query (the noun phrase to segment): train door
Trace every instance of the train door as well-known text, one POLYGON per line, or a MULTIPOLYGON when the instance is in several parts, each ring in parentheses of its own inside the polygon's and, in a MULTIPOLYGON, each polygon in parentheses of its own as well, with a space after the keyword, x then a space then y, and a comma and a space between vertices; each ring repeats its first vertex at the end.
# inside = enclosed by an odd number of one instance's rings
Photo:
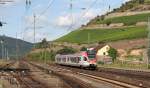
POLYGON ((81 64, 83 67, 87 67, 89 65, 88 60, 88 58, 84 56, 82 56, 82 59, 81 64))

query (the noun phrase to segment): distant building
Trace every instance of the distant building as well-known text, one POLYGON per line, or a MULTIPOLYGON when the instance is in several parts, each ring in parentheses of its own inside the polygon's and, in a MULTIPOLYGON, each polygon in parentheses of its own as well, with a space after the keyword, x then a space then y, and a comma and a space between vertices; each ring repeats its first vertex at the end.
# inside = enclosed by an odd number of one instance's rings
POLYGON ((108 45, 103 45, 105 46, 100 46, 96 47, 97 54, 95 55, 101 56, 105 56, 103 55, 108 56, 108 52, 111 47, 108 45))
POLYGON ((95 46, 95 50, 98 52, 96 54, 97 60, 103 62, 107 64, 110 63, 112 63, 112 58, 109 56, 107 55, 109 55, 108 52, 111 47, 108 45, 100 45, 96 47, 95 46))

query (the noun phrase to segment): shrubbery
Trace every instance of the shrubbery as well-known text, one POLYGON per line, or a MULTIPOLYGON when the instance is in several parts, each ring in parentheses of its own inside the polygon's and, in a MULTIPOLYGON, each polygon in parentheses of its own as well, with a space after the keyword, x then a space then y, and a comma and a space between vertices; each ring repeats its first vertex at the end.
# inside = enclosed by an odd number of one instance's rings
POLYGON ((87 48, 85 47, 83 47, 79 50, 82 51, 87 51, 87 48))
POLYGON ((108 52, 109 56, 112 57, 112 60, 115 61, 117 57, 117 50, 113 48, 110 48, 108 52))
POLYGON ((55 55, 55 52, 51 51, 40 51, 42 52, 28 54, 28 56, 26 56, 32 60, 37 61, 54 61, 56 53, 55 55))
POLYGON ((103 65, 105 64, 103 63, 105 62, 99 61, 96 63, 103 65))
POLYGON ((71 54, 76 53, 76 50, 72 48, 66 47, 62 49, 57 51, 56 53, 59 54, 71 54))

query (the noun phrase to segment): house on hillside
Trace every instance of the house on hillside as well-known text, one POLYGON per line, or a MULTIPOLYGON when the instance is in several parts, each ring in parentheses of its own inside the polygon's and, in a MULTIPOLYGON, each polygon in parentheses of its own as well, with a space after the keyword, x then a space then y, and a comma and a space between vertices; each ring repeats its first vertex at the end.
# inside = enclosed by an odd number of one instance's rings
POLYGON ((109 55, 108 52, 111 47, 108 45, 100 45, 96 47, 95 48, 96 52, 97 50, 96 57, 98 61, 98 62, 102 62, 106 64, 111 63, 112 63, 112 58, 109 56, 107 55, 109 55))

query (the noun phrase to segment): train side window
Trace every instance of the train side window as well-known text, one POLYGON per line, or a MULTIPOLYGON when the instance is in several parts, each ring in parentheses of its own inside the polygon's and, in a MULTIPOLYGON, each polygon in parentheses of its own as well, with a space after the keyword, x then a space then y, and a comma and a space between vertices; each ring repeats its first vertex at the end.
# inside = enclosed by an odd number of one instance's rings
POLYGON ((87 61, 87 59, 88 58, 84 57, 84 61, 87 61))
POLYGON ((81 57, 78 57, 78 60, 81 61, 81 57))

